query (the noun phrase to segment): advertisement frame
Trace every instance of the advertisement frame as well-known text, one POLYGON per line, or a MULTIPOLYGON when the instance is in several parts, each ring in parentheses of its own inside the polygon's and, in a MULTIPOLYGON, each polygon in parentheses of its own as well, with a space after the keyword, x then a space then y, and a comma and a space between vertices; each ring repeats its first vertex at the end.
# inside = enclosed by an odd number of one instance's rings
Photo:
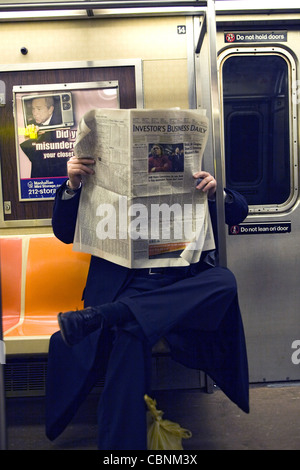
MULTIPOLYGON (((134 74, 134 81, 136 105, 134 106, 138 109, 144 109, 144 103, 143 67, 143 62, 141 58, 130 58, 128 59, 94 60, 90 61, 73 61, 51 62, 23 64, 18 64, 2 65, 0 68, 0 78, 2 73, 26 72, 51 71, 55 70, 58 71, 65 70, 69 71, 84 70, 99 68, 104 70, 109 69, 125 69, 133 68, 134 74)), ((4 197, 2 179, 3 171, 0 165, 0 228, 10 229, 21 228, 31 228, 44 227, 46 228, 51 226, 51 217, 33 218, 32 217, 26 218, 21 217, 13 219, 6 219, 4 214, 10 214, 11 208, 11 202, 4 197)), ((105 80, 111 80, 108 76, 105 80)), ((123 84, 119 82, 120 88, 123 84)), ((122 94, 120 94, 120 99, 122 98, 122 94)))
POLYGON ((84 82, 38 85, 17 85, 13 87, 13 101, 17 166, 19 201, 44 201, 54 199, 57 188, 67 179, 67 162, 73 154, 73 150, 79 121, 84 113, 94 107, 120 108, 119 85, 117 80, 109 81, 84 82))

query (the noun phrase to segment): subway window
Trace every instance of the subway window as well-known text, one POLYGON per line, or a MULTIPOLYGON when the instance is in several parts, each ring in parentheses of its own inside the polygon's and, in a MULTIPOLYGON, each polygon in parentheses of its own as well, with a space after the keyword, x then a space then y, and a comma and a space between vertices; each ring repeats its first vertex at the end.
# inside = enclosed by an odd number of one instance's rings
POLYGON ((284 211, 294 197, 295 186, 294 175, 293 125, 291 87, 292 80, 291 75, 292 67, 288 58, 278 53, 271 53, 243 52, 239 50, 234 53, 227 54, 223 57, 220 68, 222 89, 223 125, 226 183, 227 187, 237 190, 246 197, 250 208, 250 212, 273 211, 284 211))

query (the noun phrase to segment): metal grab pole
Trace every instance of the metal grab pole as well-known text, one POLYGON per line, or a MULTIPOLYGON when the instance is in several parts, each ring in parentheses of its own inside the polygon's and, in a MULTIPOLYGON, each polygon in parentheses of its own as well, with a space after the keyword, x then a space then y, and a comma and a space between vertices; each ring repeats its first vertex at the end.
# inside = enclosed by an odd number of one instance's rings
POLYGON ((216 45, 216 15, 213 0, 208 0, 208 7, 207 24, 209 51, 210 69, 211 93, 211 110, 212 122, 213 144, 214 159, 216 179, 218 183, 216 195, 217 210, 218 230, 219 260, 221 266, 226 267, 227 265, 227 257, 225 225, 225 219, 224 200, 223 189, 225 185, 221 153, 221 138, 220 115, 219 85, 218 80, 217 54, 216 45))
MULTIPOLYGON (((6 417, 5 394, 4 377, 5 352, 5 350, 3 339, 2 314, 2 303, 1 280, 1 268, 0 271, 0 450, 7 450, 7 440, 6 417)), ((1 242, 0 244, 0 261, 1 259, 1 242)))
POLYGON ((5 397, 4 376, 4 365, 0 363, 0 450, 6 450, 7 448, 7 440, 6 421, 6 416, 5 397))

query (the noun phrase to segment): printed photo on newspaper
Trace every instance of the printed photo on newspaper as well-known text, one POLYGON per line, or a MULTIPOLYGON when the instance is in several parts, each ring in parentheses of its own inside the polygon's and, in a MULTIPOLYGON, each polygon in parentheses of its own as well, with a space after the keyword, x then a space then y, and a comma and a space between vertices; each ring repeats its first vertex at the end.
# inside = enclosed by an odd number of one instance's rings
POLYGON ((86 113, 80 121, 75 146, 75 154, 80 158, 93 158, 96 162, 94 166, 95 174, 86 178, 83 182, 73 247, 74 250, 88 253, 129 268, 143 268, 177 266, 186 266, 199 260, 203 250, 214 249, 214 241, 209 214, 206 194, 196 189, 196 182, 192 174, 201 169, 202 159, 208 136, 208 121, 204 110, 187 110, 171 109, 149 110, 125 109, 96 109, 86 113))

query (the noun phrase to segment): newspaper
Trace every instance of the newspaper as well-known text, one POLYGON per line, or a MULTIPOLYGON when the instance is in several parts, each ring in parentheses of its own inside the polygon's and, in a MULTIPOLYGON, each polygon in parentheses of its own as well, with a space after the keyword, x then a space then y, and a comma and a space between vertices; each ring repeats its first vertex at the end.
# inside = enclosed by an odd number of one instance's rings
POLYGON ((96 162, 93 167, 95 174, 87 177, 83 182, 73 247, 75 251, 86 252, 129 268, 144 268, 174 266, 185 266, 198 261, 203 250, 209 250, 215 247, 209 214, 206 194, 196 189, 197 184, 193 174, 201 168, 202 158, 208 135, 208 120, 204 111, 171 109, 156 110, 118 109, 96 109, 86 113, 79 124, 77 138, 75 145, 75 154, 80 158, 93 158, 96 162))

